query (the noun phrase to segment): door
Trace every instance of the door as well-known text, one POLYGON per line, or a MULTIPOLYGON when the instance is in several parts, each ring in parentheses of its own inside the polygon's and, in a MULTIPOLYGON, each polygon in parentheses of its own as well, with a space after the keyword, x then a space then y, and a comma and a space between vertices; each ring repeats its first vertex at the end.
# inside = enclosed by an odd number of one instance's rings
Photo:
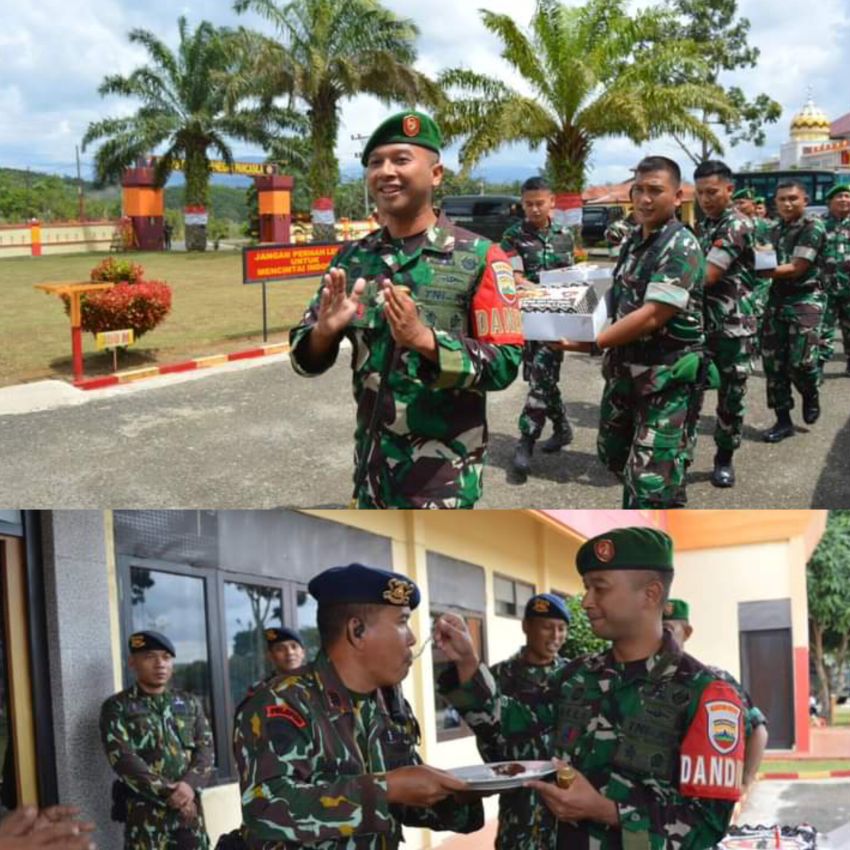
POLYGON ((792 643, 791 630, 787 628, 778 628, 741 632, 741 664, 742 678, 753 701, 767 716, 769 733, 769 749, 791 749, 794 745, 794 703, 792 643))

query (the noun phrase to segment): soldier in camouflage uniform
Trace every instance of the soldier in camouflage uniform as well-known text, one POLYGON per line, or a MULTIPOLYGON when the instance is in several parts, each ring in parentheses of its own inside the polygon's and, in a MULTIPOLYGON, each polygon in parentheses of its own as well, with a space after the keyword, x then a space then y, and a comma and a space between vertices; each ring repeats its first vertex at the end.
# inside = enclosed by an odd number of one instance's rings
POLYGON ((577 552, 577 566, 587 588, 582 602, 597 636, 614 641, 610 650, 571 661, 561 672, 553 727, 554 749, 543 750, 536 730, 541 722, 534 709, 502 693, 486 666, 479 663, 461 618, 445 614, 435 628, 435 642, 456 665, 440 679, 439 688, 474 730, 483 724, 501 729, 504 750, 517 760, 557 757, 568 760, 573 772, 559 771, 557 784, 530 782, 559 820, 558 848, 673 850, 708 850, 724 836, 741 789, 746 720, 737 690, 683 651, 662 628, 662 608, 672 580, 672 541, 663 532, 647 528, 616 529, 586 541, 577 552))
POLYGON ((834 348, 836 319, 841 327, 846 362, 846 373, 850 376, 850 184, 840 184, 833 187, 826 196, 829 211, 824 220, 826 236, 822 259, 823 286, 826 298, 826 304, 821 333, 819 357, 822 377, 825 364, 831 360, 834 348))
POLYGON ((467 784, 448 774, 423 765, 416 751, 420 728, 399 690, 412 663, 411 647, 416 643, 407 623, 420 598, 418 587, 403 575, 354 564, 325 571, 310 581, 308 590, 318 601, 318 622, 322 648, 315 661, 299 670, 277 677, 238 707, 235 720, 234 749, 242 795, 243 826, 240 834, 249 850, 291 850, 306 846, 323 850, 396 850, 402 840, 402 824, 469 833, 484 825, 481 802, 463 803, 451 795, 465 791, 467 784))
POLYGON ((199 791, 210 782, 213 772, 212 733, 200 701, 193 694, 169 689, 168 685, 173 673, 174 646, 168 638, 156 631, 140 631, 129 638, 130 666, 136 676, 137 683, 103 702, 100 719, 101 738, 109 761, 118 778, 113 793, 113 818, 125 821, 125 850, 207 850, 209 844, 201 809, 199 791))
POLYGON ((604 233, 604 238, 611 249, 618 248, 629 236, 637 223, 633 212, 630 211, 626 217, 617 220, 609 224, 604 233))
MULTIPOLYGON (((558 678, 567 661, 558 654, 566 639, 571 615, 563 600, 554 594, 540 594, 531 598, 526 605, 523 622, 523 630, 526 636, 526 645, 508 660, 493 665, 492 674, 502 693, 522 703, 532 706, 540 722, 540 729, 522 731, 524 735, 540 736, 539 745, 548 752, 554 747, 551 739, 557 690, 550 687, 558 678)), ((499 800, 499 822, 496 844, 497 850, 542 850, 555 847, 556 823, 553 815, 534 792, 524 788, 502 793, 499 800)), ((508 751, 503 751, 500 728, 482 723, 474 729, 479 751, 485 763, 506 761, 514 757, 508 751)))
MULTIPOLYGON (((753 704, 751 697, 739 682, 727 671, 707 664, 709 670, 720 679, 729 683, 738 691, 742 704, 747 715, 749 732, 746 740, 745 757, 742 785, 742 796, 746 796, 756 777, 768 742, 767 719, 761 710, 753 704)), ((662 621, 664 629, 670 632, 679 647, 683 649, 687 641, 693 633, 693 628, 689 620, 689 604, 683 600, 669 599, 665 605, 662 621)))
POLYGON ((753 216, 755 225, 756 241, 758 245, 772 245, 772 232, 778 222, 774 219, 770 218, 767 211, 766 200, 763 196, 756 196, 754 199, 754 212, 753 216))
MULTIPOLYGON (((571 266, 574 262, 574 239, 568 227, 551 220, 556 200, 549 184, 544 178, 534 177, 523 183, 521 194, 525 219, 509 227, 502 236, 501 245, 513 266, 518 289, 539 284, 541 271, 571 266)), ((553 435, 540 446, 542 452, 553 453, 572 442, 573 436, 559 388, 563 353, 540 341, 526 341, 523 352, 523 376, 529 387, 524 407, 519 419, 520 438, 513 459, 514 470, 523 481, 528 474, 534 446, 541 435, 547 419, 552 420, 553 435)))
POLYGON ((363 157, 368 184, 385 224, 381 229, 348 246, 337 255, 301 323, 290 333, 291 361, 297 373, 310 377, 326 371, 335 361, 343 336, 351 340, 354 396, 358 407, 355 440, 355 499, 361 508, 471 508, 480 497, 487 441, 486 392, 505 388, 515 379, 522 356, 522 324, 511 266, 502 249, 434 215, 430 195, 441 179, 439 128, 428 116, 411 111, 391 117, 378 128, 367 143, 363 157))
POLYGON ((807 199, 805 187, 797 181, 789 180, 777 184, 776 204, 781 220, 773 234, 778 266, 773 271, 761 273, 772 279, 762 342, 762 353, 767 385, 767 405, 776 411, 777 421, 764 435, 765 442, 778 442, 795 434, 790 412, 794 406, 792 383, 802 396, 803 419, 806 424, 814 424, 820 416, 818 351, 823 310, 823 298, 819 279, 820 259, 825 240, 825 228, 822 220, 807 216, 805 210, 807 199))
POLYGON ((639 163, 631 192, 639 225, 621 247, 619 260, 613 274, 614 323, 600 334, 595 344, 564 341, 561 347, 570 351, 604 350, 603 371, 605 382, 600 408, 600 426, 596 450, 601 461, 624 480, 623 508, 671 508, 686 504, 685 477, 689 454, 689 418, 698 415, 700 385, 704 368, 703 287, 705 261, 695 236, 674 217, 682 196, 680 171, 675 162, 664 157, 649 157, 639 163))
MULTIPOLYGON (((743 432, 744 404, 757 324, 756 309, 753 302, 756 285, 753 222, 736 210, 732 203, 733 176, 731 170, 722 162, 709 160, 700 164, 694 172, 697 199, 706 216, 700 224, 699 240, 707 262, 705 285, 705 327, 707 352, 718 369, 720 381, 714 438, 716 447, 711 483, 718 487, 734 487, 733 453, 740 447, 743 432)), ((695 438, 696 420, 694 416, 693 421, 695 438)))

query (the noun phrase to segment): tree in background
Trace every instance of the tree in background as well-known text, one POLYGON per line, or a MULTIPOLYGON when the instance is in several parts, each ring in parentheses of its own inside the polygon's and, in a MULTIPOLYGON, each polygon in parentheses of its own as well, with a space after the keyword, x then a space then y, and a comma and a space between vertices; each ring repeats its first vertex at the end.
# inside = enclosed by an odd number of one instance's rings
MULTIPOLYGON (((399 18, 375 0, 236 0, 236 12, 254 11, 269 21, 277 31, 278 41, 246 30, 241 31, 243 55, 250 60, 230 82, 236 99, 258 92, 268 103, 281 96, 291 106, 303 104, 307 109, 309 163, 307 182, 313 198, 332 197, 339 181, 339 164, 334 152, 339 132, 341 103, 360 94, 371 94, 386 104, 399 103, 412 106, 418 103, 436 103, 441 95, 437 85, 413 67, 416 58, 415 41, 419 31, 411 20, 399 18)), ((333 224, 314 232, 314 240, 334 240, 333 224)))
MULTIPOLYGON (((669 7, 675 13, 677 25, 673 33, 674 37, 689 39, 700 46, 705 63, 704 67, 693 66, 674 76, 673 82, 719 85, 722 72, 756 67, 760 54, 759 48, 748 45, 750 23, 747 18, 736 19, 738 0, 668 0, 669 7)), ((733 110, 728 113, 716 113, 709 109, 701 110, 701 119, 707 125, 713 124, 729 136, 731 146, 746 141, 761 147, 765 141, 764 124, 778 121, 782 111, 780 104, 762 92, 749 101, 740 87, 730 86, 724 90, 733 110)), ((672 134, 682 149, 696 165, 722 151, 706 138, 701 140, 699 148, 695 149, 678 133, 672 134)))
POLYGON ((572 615, 572 619, 568 631, 568 637, 560 653, 565 658, 572 659, 585 654, 600 652, 609 648, 611 644, 607 640, 597 637, 593 632, 588 618, 582 606, 582 597, 578 596, 566 597, 566 605, 572 615))
MULTIPOLYGON (((95 156, 96 177, 103 182, 119 179, 126 168, 164 144, 165 148, 156 162, 157 183, 164 185, 177 159, 185 161, 185 206, 208 204, 210 151, 230 165, 233 161, 231 138, 267 146, 273 135, 283 128, 298 126, 298 117, 289 110, 260 109, 255 103, 240 107, 227 97, 229 76, 238 71, 238 54, 234 51, 232 32, 202 21, 194 31, 189 29, 185 17, 178 19, 179 43, 176 53, 148 30, 136 29, 129 33, 130 42, 145 47, 151 61, 126 76, 112 75, 105 78, 99 89, 101 96, 116 95, 141 100, 141 105, 133 115, 121 118, 108 118, 90 124, 83 139, 83 149, 93 142, 103 140, 95 156)), ((187 250, 205 250, 207 229, 202 225, 187 225, 186 230, 187 250)))
POLYGON ((654 8, 640 11, 633 18, 626 12, 626 0, 590 0, 582 7, 568 7, 558 0, 538 0, 529 30, 524 32, 510 16, 481 10, 485 27, 502 41, 502 56, 523 80, 529 94, 512 89, 503 81, 464 68, 450 69, 440 76, 441 85, 458 96, 439 113, 440 125, 449 140, 463 140, 460 157, 466 172, 484 157, 511 143, 528 143, 533 150, 544 146, 556 192, 579 192, 584 188, 594 141, 608 137, 624 137, 637 145, 666 134, 693 137, 719 149, 720 143, 713 131, 693 114, 694 110, 730 115, 728 99, 718 86, 700 81, 673 84, 668 82, 676 69, 703 68, 698 48, 692 41, 670 38, 671 14, 654 8))
POLYGON ((826 530, 808 564, 808 606, 813 655, 820 686, 820 700, 825 711, 830 709, 832 696, 842 685, 850 644, 850 510, 836 510, 829 513, 826 530))

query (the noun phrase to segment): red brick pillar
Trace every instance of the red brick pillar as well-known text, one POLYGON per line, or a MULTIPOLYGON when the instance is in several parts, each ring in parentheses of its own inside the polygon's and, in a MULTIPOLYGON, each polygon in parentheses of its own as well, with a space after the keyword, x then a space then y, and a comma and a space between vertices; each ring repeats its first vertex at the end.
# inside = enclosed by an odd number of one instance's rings
POLYGON ((294 181, 292 177, 279 175, 256 176, 255 181, 258 196, 259 218, 259 234, 260 242, 277 243, 290 243, 291 207, 291 198, 294 181))
POLYGON ((123 191, 122 203, 123 215, 131 219, 137 249, 142 250, 163 250, 164 200, 164 190, 156 187, 153 167, 127 168, 122 181, 123 191))

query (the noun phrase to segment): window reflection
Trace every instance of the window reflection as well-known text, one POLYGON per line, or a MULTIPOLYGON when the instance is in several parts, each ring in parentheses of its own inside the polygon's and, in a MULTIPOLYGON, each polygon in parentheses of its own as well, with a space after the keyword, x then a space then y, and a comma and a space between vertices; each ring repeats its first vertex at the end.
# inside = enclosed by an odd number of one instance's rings
POLYGON ((239 705, 250 686, 269 675, 271 667, 267 659, 267 644, 264 632, 267 627, 282 625, 282 594, 279 588, 257 585, 225 582, 225 613, 230 691, 233 705, 239 705))
POLYGON ((299 589, 296 594, 297 604, 297 627, 303 639, 307 661, 312 661, 318 653, 320 646, 317 624, 317 601, 304 589, 299 589))
POLYGON ((212 723, 212 712, 209 667, 209 651, 206 626, 205 582, 199 578, 137 567, 131 567, 131 632, 143 630, 156 630, 168 637, 175 646, 176 654, 172 687, 190 692, 201 698, 208 717, 212 723))

